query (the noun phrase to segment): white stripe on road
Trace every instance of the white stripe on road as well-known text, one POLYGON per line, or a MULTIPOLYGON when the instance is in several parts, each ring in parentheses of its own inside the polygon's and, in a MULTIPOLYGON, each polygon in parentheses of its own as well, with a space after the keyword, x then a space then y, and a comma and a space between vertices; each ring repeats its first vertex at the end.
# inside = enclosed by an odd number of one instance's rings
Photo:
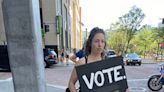
MULTIPOLYGON (((135 87, 131 86, 129 87, 132 92, 148 92, 146 91, 147 89, 143 87, 135 87)), ((144 81, 148 81, 148 79, 130 79, 126 81, 131 82, 137 82, 144 81)))
POLYGON ((130 79, 126 81, 132 82, 135 81, 147 81, 149 79, 130 79))
POLYGON ((146 92, 146 88, 142 87, 129 87, 132 92, 146 92))
POLYGON ((57 85, 47 84, 47 86, 49 86, 61 89, 66 89, 66 87, 65 86, 61 86, 57 85))

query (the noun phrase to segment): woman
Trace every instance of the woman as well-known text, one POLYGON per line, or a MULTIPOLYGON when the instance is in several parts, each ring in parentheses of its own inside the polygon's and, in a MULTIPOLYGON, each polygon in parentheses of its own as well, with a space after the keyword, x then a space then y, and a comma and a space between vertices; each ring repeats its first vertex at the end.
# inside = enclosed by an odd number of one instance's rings
MULTIPOLYGON (((80 65, 88 63, 96 62, 102 60, 104 57, 104 50, 106 45, 105 40, 105 32, 101 29, 97 27, 96 27, 92 29, 88 38, 86 45, 86 57, 88 58, 84 59, 86 58, 81 58, 77 63, 77 65, 80 65)), ((78 80, 75 68, 74 68, 71 75, 68 86, 70 91, 71 92, 76 92, 76 89, 75 84, 77 81, 78 80)))

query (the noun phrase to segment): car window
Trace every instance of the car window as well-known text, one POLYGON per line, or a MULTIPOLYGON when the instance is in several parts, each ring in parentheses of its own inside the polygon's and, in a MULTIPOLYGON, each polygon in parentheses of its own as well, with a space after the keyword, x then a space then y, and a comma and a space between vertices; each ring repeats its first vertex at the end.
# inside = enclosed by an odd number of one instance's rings
POLYGON ((55 51, 53 50, 49 51, 52 52, 50 53, 56 56, 57 55, 55 51))
POLYGON ((107 55, 108 54, 109 55, 113 55, 117 54, 113 51, 108 51, 107 55))
POLYGON ((135 58, 140 56, 136 54, 135 54, 128 54, 129 59, 130 58, 135 58))

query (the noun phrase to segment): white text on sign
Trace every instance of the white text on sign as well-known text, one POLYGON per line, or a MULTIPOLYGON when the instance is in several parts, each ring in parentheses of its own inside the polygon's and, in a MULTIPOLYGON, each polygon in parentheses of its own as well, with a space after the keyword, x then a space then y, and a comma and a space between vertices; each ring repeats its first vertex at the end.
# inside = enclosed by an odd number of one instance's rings
POLYGON ((87 75, 83 75, 82 77, 88 88, 88 89, 92 89, 93 87, 94 82, 98 87, 100 87, 104 85, 105 79, 104 74, 107 74, 108 76, 108 82, 111 83, 116 82, 127 78, 126 77, 125 75, 121 76, 120 75, 119 69, 120 71, 122 68, 122 66, 120 65, 118 66, 113 67, 106 69, 101 70, 103 71, 98 71, 94 73, 92 72, 90 75, 90 80, 85 76, 87 75), (100 76, 101 80, 102 81, 98 81, 98 76, 100 76), (114 81, 112 79, 112 71, 114 75, 113 77, 114 81))

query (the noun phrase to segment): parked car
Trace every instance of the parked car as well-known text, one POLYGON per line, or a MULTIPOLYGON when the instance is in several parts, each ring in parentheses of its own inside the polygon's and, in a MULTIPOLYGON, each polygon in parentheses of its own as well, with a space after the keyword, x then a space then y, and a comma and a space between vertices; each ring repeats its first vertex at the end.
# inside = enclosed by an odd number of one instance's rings
MULTIPOLYGON (((7 47, 6 45, 0 45, 0 69, 4 70, 11 71, 10 67, 8 54, 7 47)), ((44 55, 44 61, 45 67, 49 67, 54 64, 57 64, 58 63, 57 59, 57 55, 53 49, 49 49, 45 48, 47 49, 43 49, 44 55)))
POLYGON ((9 60, 8 54, 7 47, 6 45, 0 45, 0 68, 4 70, 11 71, 10 69, 9 60))
POLYGON ((52 49, 48 48, 44 48, 46 49, 43 49, 44 57, 44 64, 45 68, 49 68, 51 65, 56 64, 58 63, 57 56, 56 52, 52 49))
POLYGON ((115 57, 117 56, 114 50, 107 50, 106 53, 106 55, 108 58, 115 57))
POLYGON ((140 55, 139 55, 135 53, 129 53, 131 54, 126 54, 126 56, 124 58, 125 64, 128 65, 137 65, 135 64, 141 65, 141 60, 142 62, 140 55))

